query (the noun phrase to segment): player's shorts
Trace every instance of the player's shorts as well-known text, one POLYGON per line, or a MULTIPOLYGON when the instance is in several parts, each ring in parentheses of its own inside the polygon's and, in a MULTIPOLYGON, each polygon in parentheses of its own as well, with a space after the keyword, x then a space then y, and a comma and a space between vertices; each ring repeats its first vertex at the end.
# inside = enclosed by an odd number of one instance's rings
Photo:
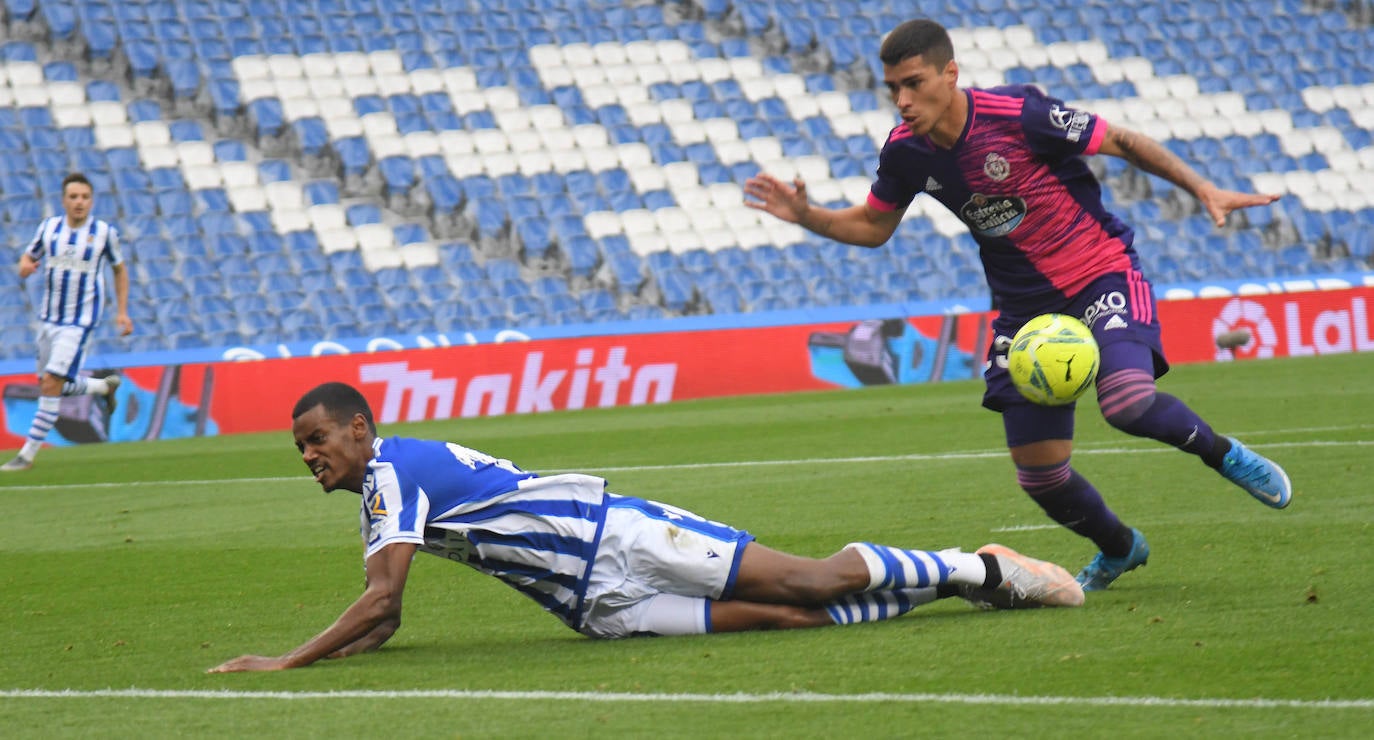
POLYGON ((585 616, 580 632, 594 638, 615 638, 643 635, 701 634, 708 631, 708 601, 730 598, 746 544, 754 539, 748 532, 710 521, 679 508, 638 498, 607 495, 606 519, 583 607, 585 616))
POLYGON ((40 375, 47 373, 73 381, 81 370, 85 355, 85 346, 91 332, 89 328, 71 325, 61 325, 42 321, 37 339, 38 355, 37 368, 40 375))
MULTIPOLYGON (((1103 353, 1098 378, 1122 368, 1113 365, 1117 358, 1144 357, 1145 353, 1111 352, 1111 345, 1126 342, 1142 344, 1149 348, 1154 367, 1142 368, 1153 372, 1155 378, 1162 376, 1169 368, 1163 352, 1155 300, 1150 283, 1136 270, 1104 275, 1088 285, 1082 292, 1058 305, 1045 305, 1038 313, 1062 313, 1081 318, 1090 329, 1103 353)), ((1008 443, 1012 447, 1049 439, 1072 439, 1074 404, 1054 407, 1036 405, 1021 395, 1012 382, 1007 367, 1007 354, 1012 337, 1023 324, 1035 316, 1002 314, 991 323, 994 339, 989 348, 984 376, 986 387, 983 404, 986 408, 1003 413, 1008 443)))

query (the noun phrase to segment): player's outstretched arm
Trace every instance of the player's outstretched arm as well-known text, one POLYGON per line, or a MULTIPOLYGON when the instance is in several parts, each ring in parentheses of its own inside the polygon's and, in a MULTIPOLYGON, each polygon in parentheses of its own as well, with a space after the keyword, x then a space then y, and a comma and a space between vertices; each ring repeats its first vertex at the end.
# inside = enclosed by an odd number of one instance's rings
POLYGON ((1180 158, 1161 144, 1140 133, 1116 126, 1110 125, 1099 149, 1100 153, 1123 158, 1142 170, 1162 178, 1187 191, 1200 201, 1217 227, 1223 227, 1230 212, 1243 208, 1271 204, 1280 198, 1279 194, 1253 194, 1221 189, 1198 173, 1180 158))
POLYGON ((410 543, 395 543, 385 547, 367 559, 367 585, 363 594, 330 627, 299 647, 281 656, 274 657, 251 655, 239 656, 211 669, 208 673, 221 673, 251 671, 273 671, 306 666, 326 657, 344 657, 378 647, 399 628, 403 590, 411 561, 417 546, 410 543))
POLYGON ((799 178, 788 184, 771 175, 762 173, 749 179, 744 186, 747 206, 766 212, 786 222, 798 224, 816 234, 855 246, 879 247, 892 236, 900 222, 903 211, 879 211, 864 203, 841 209, 832 209, 810 204, 807 194, 805 183, 799 178))

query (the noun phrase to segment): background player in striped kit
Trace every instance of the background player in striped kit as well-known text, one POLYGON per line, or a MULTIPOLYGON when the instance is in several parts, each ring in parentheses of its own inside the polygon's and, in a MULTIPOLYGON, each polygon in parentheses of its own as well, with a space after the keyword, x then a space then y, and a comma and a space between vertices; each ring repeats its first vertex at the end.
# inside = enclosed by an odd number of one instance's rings
POLYGON ((0 467, 1 472, 28 470, 58 418, 62 396, 89 395, 104 396, 108 415, 114 413, 114 393, 121 380, 117 374, 101 379, 80 376, 88 338, 100 319, 105 297, 103 266, 108 261, 113 271, 116 311, 115 322, 122 336, 133 332, 133 323, 128 313, 129 282, 116 227, 92 216, 93 190, 89 180, 81 173, 71 173, 62 182, 62 202, 65 213, 44 220, 20 258, 18 269, 21 280, 45 267, 43 298, 39 311, 40 328, 37 337, 40 390, 38 409, 24 444, 15 458, 0 467))
POLYGON ((354 388, 342 383, 326 383, 306 393, 293 409, 293 434, 304 461, 326 492, 340 488, 362 493, 360 528, 365 545, 366 584, 364 593, 325 631, 281 657, 244 655, 212 668, 210 672, 279 670, 307 665, 325 657, 344 657, 381 646, 399 627, 403 592, 413 554, 418 550, 461 563, 505 581, 584 636, 602 638, 812 627, 887 619, 942 597, 960 595, 981 606, 1081 606, 1083 591, 1064 568, 991 544, 976 552, 910 550, 858 542, 823 560, 796 556, 761 546, 747 533, 662 503, 608 493, 601 478, 572 474, 541 477, 506 461, 450 442, 378 437, 368 401, 354 388))
POLYGON ((1018 327, 1037 315, 1057 312, 1082 317, 1103 350, 1096 391, 1101 409, 1109 424, 1130 434, 1166 442, 1192 454, 1269 507, 1285 508, 1293 492, 1286 474, 1278 465, 1214 430, 1181 400, 1156 390, 1155 379, 1167 372, 1151 286, 1140 272, 1131 229, 1103 207, 1100 185, 1080 157, 1100 153, 1120 157, 1192 194, 1218 227, 1233 210, 1273 203, 1279 196, 1221 190, 1157 142, 1069 106, 1029 85, 961 90, 952 44, 943 26, 926 19, 899 24, 885 39, 880 50, 885 85, 902 119, 881 150, 877 178, 865 203, 836 210, 810 205, 801 180, 788 184, 764 173, 747 181, 748 204, 824 236, 853 245, 877 248, 892 236, 913 198, 924 191, 962 219, 977 242, 997 316, 988 355, 984 406, 1002 413, 1007 442, 1021 486, 1053 520, 1094 542, 1101 550, 1077 577, 1086 590, 1104 589, 1123 573, 1146 563, 1150 550, 1142 533, 1118 520, 1092 484, 1071 468, 1074 408, 1034 406, 1016 391, 1006 369, 1006 350, 1018 327))

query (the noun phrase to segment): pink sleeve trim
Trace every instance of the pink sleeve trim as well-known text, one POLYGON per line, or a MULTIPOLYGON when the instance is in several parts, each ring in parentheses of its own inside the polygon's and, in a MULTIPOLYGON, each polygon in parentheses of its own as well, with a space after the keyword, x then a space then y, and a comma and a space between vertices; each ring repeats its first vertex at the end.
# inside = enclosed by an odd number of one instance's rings
POLYGON ((891 212, 896 210, 897 206, 882 200, 871 192, 867 196, 867 204, 876 210, 884 212, 891 212))
POLYGON ((1092 135, 1084 153, 1087 155, 1095 155, 1100 148, 1101 144, 1105 137, 1108 127, 1107 121, 1099 117, 1094 127, 1092 135))

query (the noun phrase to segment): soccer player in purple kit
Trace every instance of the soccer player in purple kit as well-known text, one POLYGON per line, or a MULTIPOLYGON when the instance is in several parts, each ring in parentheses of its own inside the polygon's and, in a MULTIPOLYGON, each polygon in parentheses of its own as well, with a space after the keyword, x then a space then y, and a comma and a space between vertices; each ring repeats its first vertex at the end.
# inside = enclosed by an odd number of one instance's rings
POLYGON ((1273 509, 1288 506, 1293 490, 1283 469, 1230 437, 1221 435, 1180 400, 1156 389, 1155 380, 1167 371, 1151 285, 1141 273, 1131 228, 1103 208, 1098 182, 1080 157, 1099 153, 1119 157, 1186 190, 1196 198, 1219 227, 1233 210, 1273 203, 1279 196, 1223 191, 1157 142, 1068 105, 1028 85, 978 89, 958 87, 958 67, 947 31, 936 22, 919 18, 899 25, 883 41, 880 52, 886 86, 902 120, 881 149, 877 178, 865 203, 835 210, 809 204, 803 181, 788 184, 764 173, 746 182, 747 204, 829 238, 856 246, 877 247, 889 240, 915 196, 924 191, 960 217, 976 239, 996 310, 982 405, 1001 414, 1019 484, 1053 520, 1095 543, 1101 551, 1077 576, 1085 590, 1104 590, 1123 573, 1145 564, 1151 551, 1142 533, 1118 519, 1092 484, 1070 466, 1075 408, 1034 405, 1015 391, 1006 367, 1006 349, 1019 326, 1039 314, 1057 312, 1082 317, 1102 349, 1097 391, 1102 414, 1111 425, 1132 435, 1157 439, 1193 455, 1273 509))

